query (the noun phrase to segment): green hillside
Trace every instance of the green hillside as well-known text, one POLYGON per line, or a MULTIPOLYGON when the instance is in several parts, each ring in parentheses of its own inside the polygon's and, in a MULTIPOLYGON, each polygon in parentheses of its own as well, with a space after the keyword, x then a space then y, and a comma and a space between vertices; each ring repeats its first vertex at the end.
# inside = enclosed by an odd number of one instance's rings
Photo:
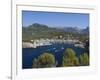
POLYGON ((81 39, 85 39, 88 38, 88 35, 81 34, 76 31, 76 29, 72 28, 72 32, 70 28, 70 31, 68 31, 68 28, 66 32, 65 30, 58 28, 52 28, 46 25, 35 23, 31 25, 27 27, 22 27, 22 40, 25 41, 29 41, 33 39, 33 40, 36 39, 41 39, 39 38, 48 39, 46 38, 51 39, 55 39, 56 38, 57 39, 62 38, 67 39, 68 37, 72 38, 72 37, 81 39))
POLYGON ((22 36, 23 40, 37 39, 44 38, 55 38, 61 35, 63 36, 66 35, 66 32, 63 31, 55 28, 51 28, 45 25, 41 25, 37 23, 33 24, 28 27, 22 27, 23 32, 22 30, 22 36))

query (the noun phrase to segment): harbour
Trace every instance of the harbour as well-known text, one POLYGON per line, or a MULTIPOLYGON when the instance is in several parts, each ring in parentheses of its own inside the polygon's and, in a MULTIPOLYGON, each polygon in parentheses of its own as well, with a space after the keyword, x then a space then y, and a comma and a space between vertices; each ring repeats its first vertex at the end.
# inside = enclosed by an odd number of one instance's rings
POLYGON ((50 53, 54 55, 56 60, 58 61, 56 61, 57 63, 57 67, 60 67, 62 64, 62 60, 64 52, 66 48, 70 48, 74 50, 77 54, 76 54, 78 57, 83 53, 85 52, 85 49, 80 47, 75 47, 74 44, 69 44, 65 43, 67 44, 63 43, 54 43, 56 44, 42 46, 38 46, 35 48, 25 48, 21 49, 23 50, 23 57, 22 55, 23 59, 22 62, 23 60, 23 70, 24 68, 27 69, 32 68, 32 63, 33 59, 38 58, 38 56, 39 56, 43 53, 48 52, 46 53, 50 53))

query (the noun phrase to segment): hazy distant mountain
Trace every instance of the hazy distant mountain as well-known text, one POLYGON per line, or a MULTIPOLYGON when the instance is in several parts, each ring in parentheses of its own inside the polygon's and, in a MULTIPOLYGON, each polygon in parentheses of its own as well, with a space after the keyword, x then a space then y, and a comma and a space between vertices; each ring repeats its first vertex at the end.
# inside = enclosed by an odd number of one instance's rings
POLYGON ((69 32, 79 33, 80 31, 81 30, 75 27, 65 27, 61 29, 64 31, 69 32))
POLYGON ((66 27, 62 28, 59 28, 62 30, 66 32, 69 32, 82 34, 89 34, 89 27, 84 28, 86 29, 81 29, 77 27, 66 27))
POLYGON ((85 34, 89 34, 89 27, 86 28, 81 30, 82 33, 85 34))

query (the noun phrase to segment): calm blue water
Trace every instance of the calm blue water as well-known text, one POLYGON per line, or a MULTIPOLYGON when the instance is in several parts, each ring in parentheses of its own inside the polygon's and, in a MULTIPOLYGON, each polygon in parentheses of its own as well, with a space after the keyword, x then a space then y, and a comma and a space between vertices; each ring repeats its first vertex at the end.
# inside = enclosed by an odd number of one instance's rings
POLYGON ((27 69, 32 68, 32 63, 33 59, 38 57, 40 55, 45 52, 49 52, 53 54, 58 62, 58 63, 59 68, 62 63, 62 60, 63 54, 66 48, 73 48, 71 49, 75 50, 76 54, 77 53, 76 55, 78 56, 86 51, 82 48, 76 47, 75 48, 73 44, 52 44, 54 45, 45 46, 34 48, 23 48, 22 51, 22 67, 23 69, 27 69))

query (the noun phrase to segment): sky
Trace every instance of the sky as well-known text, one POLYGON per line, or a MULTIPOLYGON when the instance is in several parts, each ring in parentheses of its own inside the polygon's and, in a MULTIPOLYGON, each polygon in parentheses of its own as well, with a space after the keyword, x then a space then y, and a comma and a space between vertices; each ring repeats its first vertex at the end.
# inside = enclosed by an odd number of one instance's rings
POLYGON ((89 14, 83 13, 69 13, 65 12, 67 13, 57 12, 48 12, 34 11, 22 11, 22 23, 23 27, 26 27, 32 24, 37 23, 43 24, 47 25, 51 27, 72 27, 87 28, 85 27, 89 26, 89 14))

